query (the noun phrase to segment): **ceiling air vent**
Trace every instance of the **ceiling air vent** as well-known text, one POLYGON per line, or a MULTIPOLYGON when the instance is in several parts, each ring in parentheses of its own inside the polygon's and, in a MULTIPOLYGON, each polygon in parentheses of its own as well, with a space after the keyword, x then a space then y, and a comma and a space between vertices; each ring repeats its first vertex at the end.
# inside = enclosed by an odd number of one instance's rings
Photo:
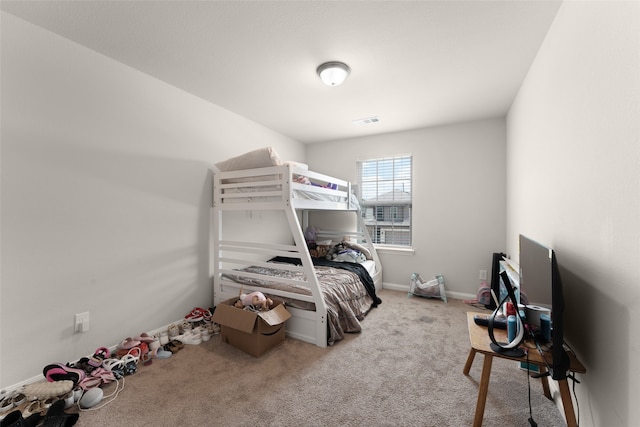
POLYGON ((369 117, 355 120, 351 121, 355 124, 362 125, 368 125, 377 123, 380 121, 379 117, 375 116, 373 117, 369 117))

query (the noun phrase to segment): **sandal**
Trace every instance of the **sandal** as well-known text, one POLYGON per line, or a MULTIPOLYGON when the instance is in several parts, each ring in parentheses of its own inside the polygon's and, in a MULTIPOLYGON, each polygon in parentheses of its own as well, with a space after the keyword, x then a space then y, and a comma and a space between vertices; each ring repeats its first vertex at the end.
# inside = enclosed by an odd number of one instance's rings
POLYGON ((12 402, 15 407, 17 407, 23 404, 26 400, 26 395, 20 391, 16 391, 11 399, 12 402))
POLYGON ((22 412, 24 418, 27 418, 34 414, 39 413, 45 413, 49 406, 50 408, 52 401, 46 407, 41 400, 32 400, 26 407, 22 412))
POLYGON ((134 339, 130 337, 126 337, 118 346, 118 348, 128 350, 134 347, 136 347, 140 345, 140 341, 134 339))
POLYGON ((110 354, 109 348, 101 347, 96 350, 96 351, 93 356, 89 359, 87 363, 91 366, 96 368, 101 366, 103 361, 108 358, 109 358, 110 354))
POLYGON ((124 362, 120 359, 110 358, 104 360, 102 366, 108 371, 112 372, 115 378, 118 379, 122 378, 124 375, 124 362))
POLYGON ((152 359, 149 353, 144 353, 141 357, 141 359, 143 366, 147 366, 151 364, 152 364, 152 359))
POLYGON ((99 385, 106 384, 107 384, 116 380, 115 374, 113 372, 106 369, 102 367, 99 368, 97 368, 93 373, 92 371, 91 378, 99 379, 100 383, 99 385))
POLYGON ((86 373, 88 374, 95 369, 95 366, 90 365, 89 362, 89 358, 85 357, 81 357, 75 364, 69 366, 75 367, 81 369, 86 373))
POLYGON ((184 346, 183 342, 173 339, 175 340, 170 341, 169 345, 170 344, 171 344, 177 348, 179 350, 184 348, 184 346))
POLYGON ((139 348, 141 347, 134 347, 130 349, 125 356, 128 355, 135 357, 138 361, 142 353, 142 350, 139 348))
POLYGON ((154 341, 155 337, 150 335, 146 332, 142 332, 142 333, 134 338, 134 339, 143 343, 150 343, 154 341))
POLYGON ((137 364, 140 358, 131 354, 127 354, 121 359, 124 365, 124 375, 128 376, 133 374, 137 372, 137 364))
POLYGON ((164 346, 164 350, 167 351, 171 352, 173 354, 177 353, 179 350, 179 348, 170 342, 164 346))

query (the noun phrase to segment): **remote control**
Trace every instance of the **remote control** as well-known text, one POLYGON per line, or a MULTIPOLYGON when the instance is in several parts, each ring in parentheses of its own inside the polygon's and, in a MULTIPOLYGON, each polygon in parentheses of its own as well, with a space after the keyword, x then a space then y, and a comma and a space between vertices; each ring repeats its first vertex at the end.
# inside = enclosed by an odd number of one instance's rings
MULTIPOLYGON (((490 316, 486 315, 474 315, 474 321, 477 325, 484 326, 488 326, 490 316)), ((507 329, 507 324, 506 320, 500 319, 494 319, 493 323, 493 327, 497 329, 507 329)))

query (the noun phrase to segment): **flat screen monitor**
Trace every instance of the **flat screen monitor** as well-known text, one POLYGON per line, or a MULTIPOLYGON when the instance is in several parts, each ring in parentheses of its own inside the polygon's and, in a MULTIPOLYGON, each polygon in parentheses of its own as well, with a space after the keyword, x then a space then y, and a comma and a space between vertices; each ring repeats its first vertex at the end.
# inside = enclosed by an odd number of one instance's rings
POLYGON ((555 252, 552 248, 537 242, 525 236, 519 235, 519 252, 520 280, 521 292, 526 293, 529 304, 542 306, 551 309, 551 345, 552 361, 548 361, 553 380, 560 380, 565 378, 569 367, 569 359, 564 349, 564 312, 565 304, 562 287, 562 283, 555 252))

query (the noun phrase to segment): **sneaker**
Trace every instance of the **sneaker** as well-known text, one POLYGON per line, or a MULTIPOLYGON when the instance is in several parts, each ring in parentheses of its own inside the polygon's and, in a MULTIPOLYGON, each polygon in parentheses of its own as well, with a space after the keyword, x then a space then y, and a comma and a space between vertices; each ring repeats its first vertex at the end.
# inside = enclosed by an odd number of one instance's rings
POLYGON ((185 316, 185 320, 189 322, 197 322, 203 320, 203 316, 201 312, 196 308, 190 312, 190 313, 185 316))
POLYGON ((201 332, 186 332, 180 341, 184 343, 184 344, 193 345, 197 345, 201 344, 202 341, 201 332))

